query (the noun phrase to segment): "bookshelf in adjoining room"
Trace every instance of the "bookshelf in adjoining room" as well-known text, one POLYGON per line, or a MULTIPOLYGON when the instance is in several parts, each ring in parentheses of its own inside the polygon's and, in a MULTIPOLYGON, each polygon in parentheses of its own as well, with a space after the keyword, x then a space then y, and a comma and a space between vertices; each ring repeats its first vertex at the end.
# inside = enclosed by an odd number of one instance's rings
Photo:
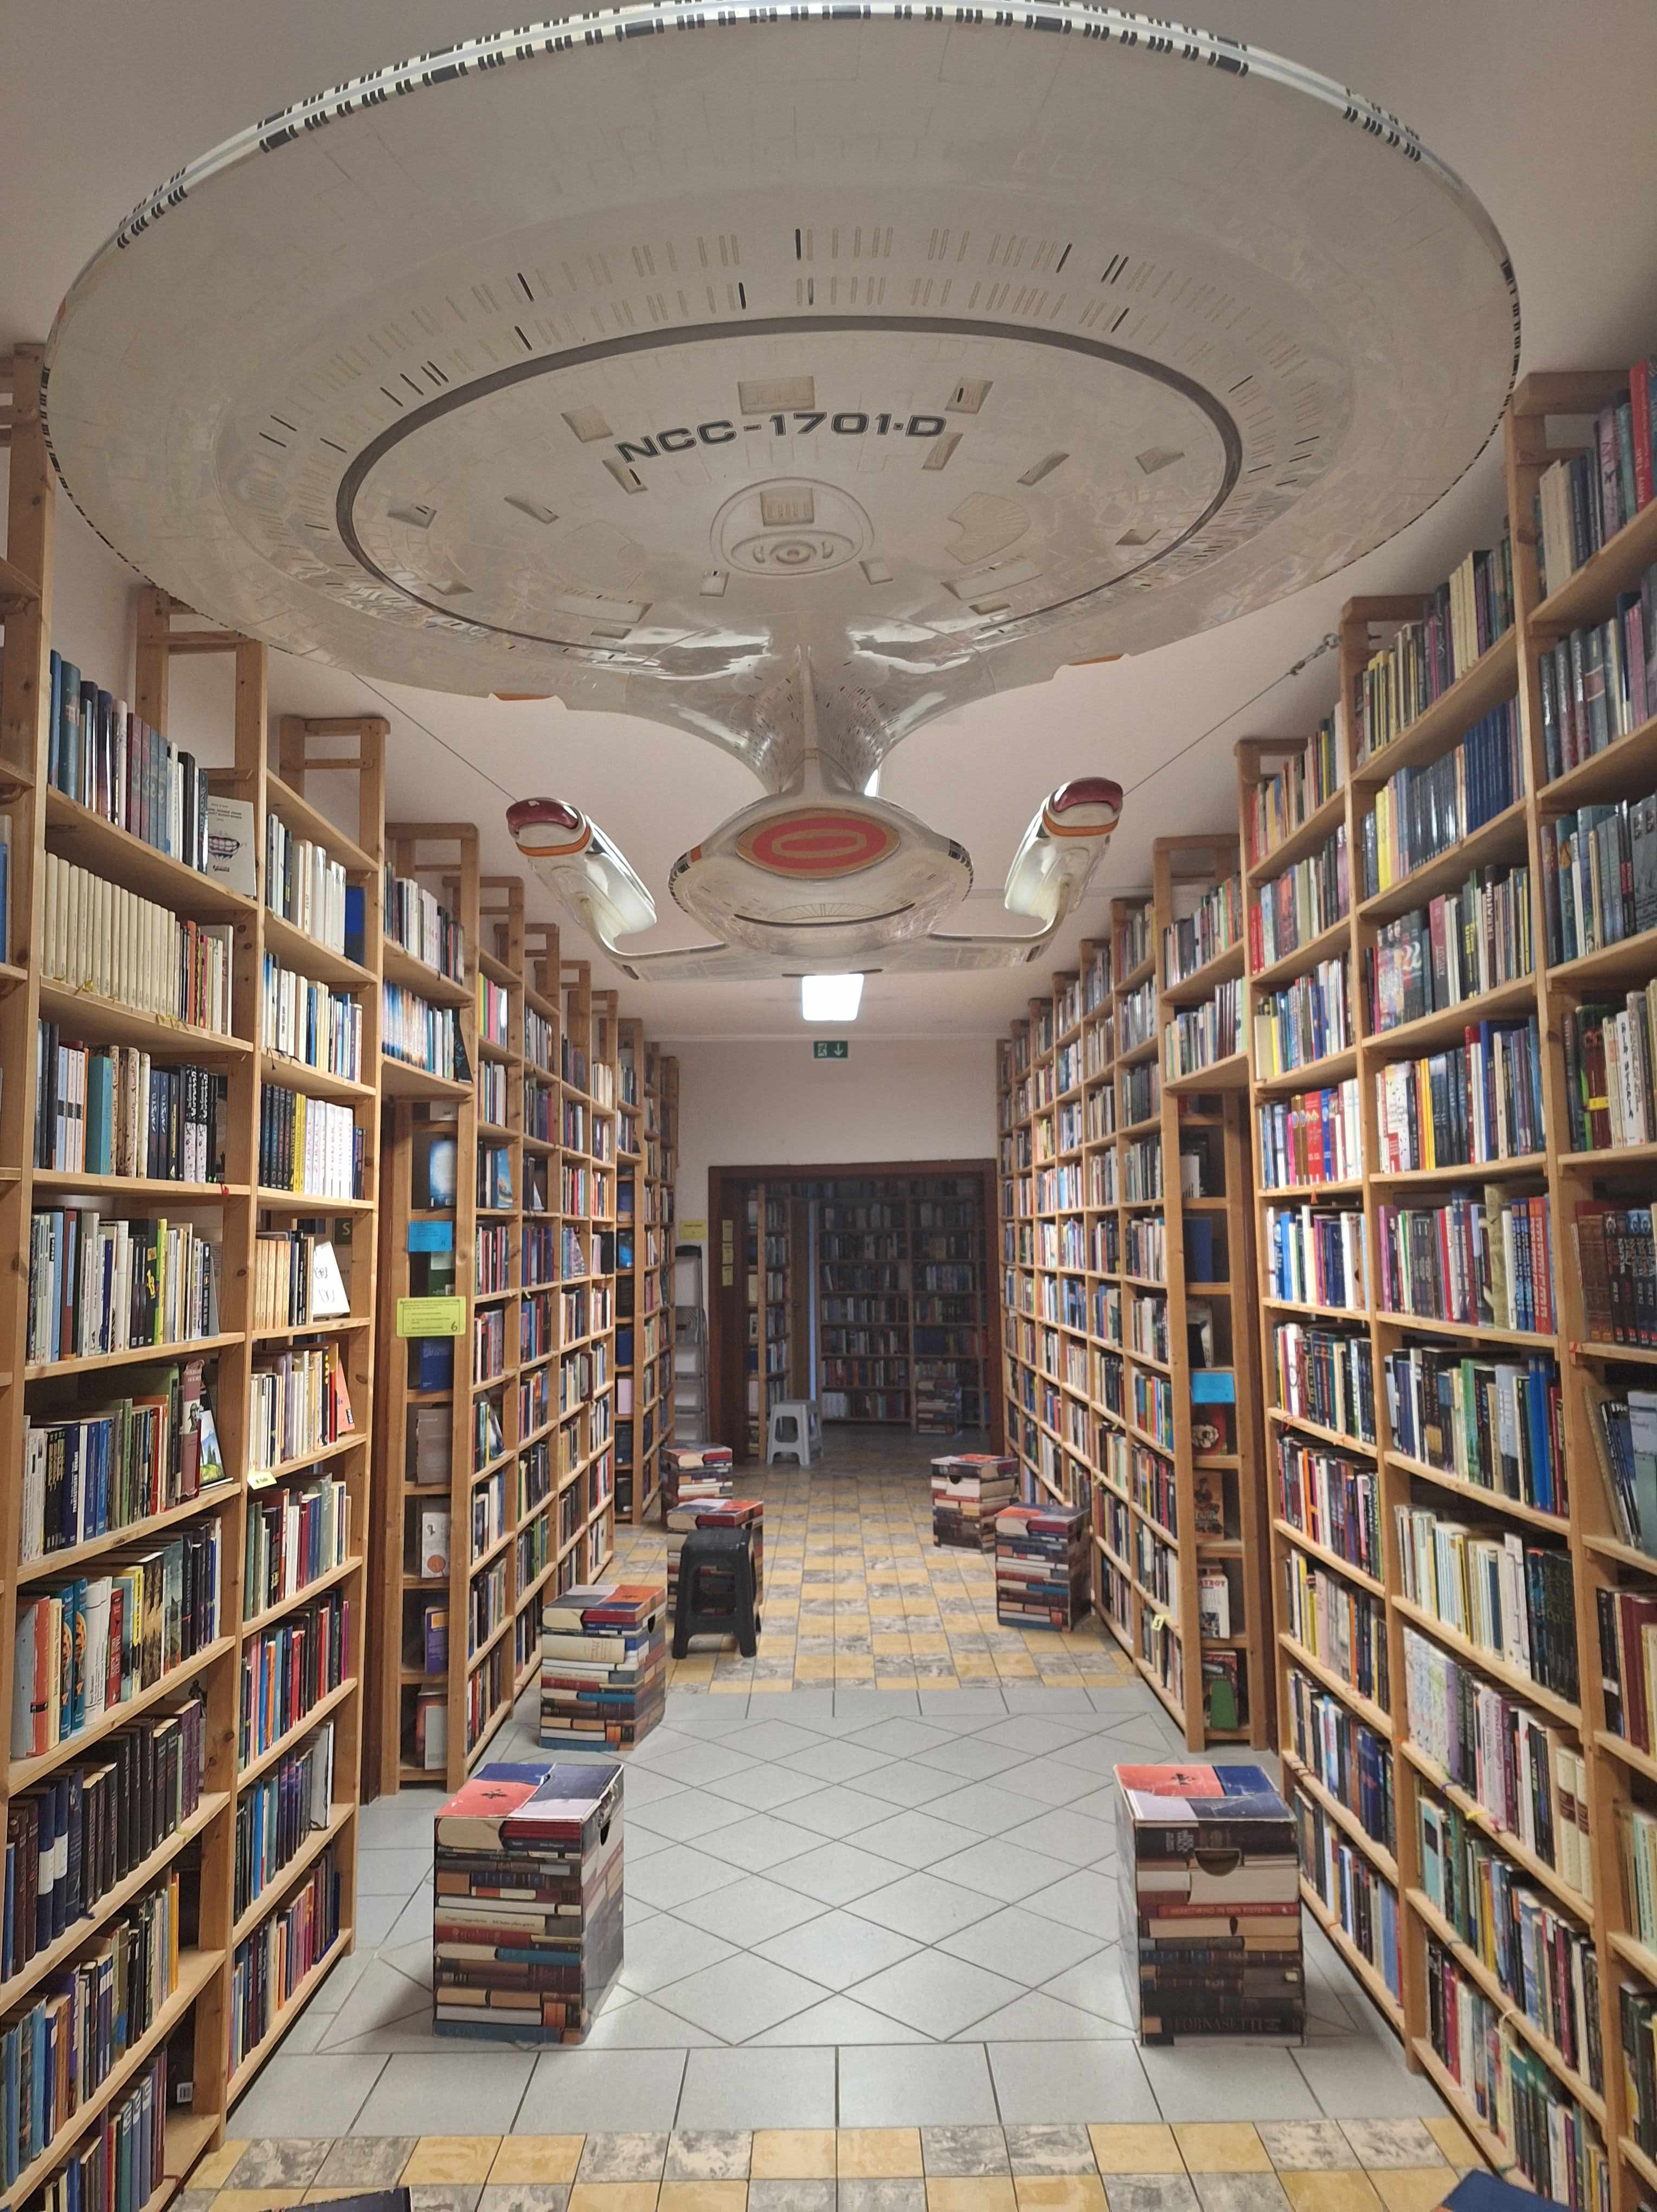
POLYGON ((745 1371, 746 1419, 749 1452, 764 1455, 772 1405, 792 1395, 793 1252, 787 1186, 762 1182, 750 1187, 746 1199, 744 1236, 746 1304, 745 1371))
POLYGON ((977 1178, 915 1176, 908 1183, 913 1423, 918 1432, 947 1435, 987 1426, 989 1392, 992 1383, 988 1352, 987 1277, 982 1182, 977 1178))
POLYGON ((9 1915, 0 1955, 0 2008, 13 2030, 110 1943, 151 1944, 165 1966, 111 2028, 70 2111, 50 2084, 35 2131, 7 2137, 0 2187, 8 2203, 35 2198, 105 2124, 155 2136, 166 2178, 147 2198, 158 2212, 352 1937, 376 1258, 369 1218, 377 1139, 379 824, 383 722, 284 723, 271 763, 265 648, 205 623, 151 587, 139 592, 134 669, 82 669, 52 622, 55 490, 40 419, 41 348, 21 345, 0 367, 12 403, 6 544, 0 578, 0 807, 7 940, 0 948, 0 1231, 20 1261, 0 1286, 0 1433, 14 1477, 0 1497, 0 1698, 14 1718, 4 1784, 10 1870, 21 1895, 57 1848, 67 1852, 63 1921, 9 1915), (192 690, 203 757, 169 742, 172 670, 183 657, 206 663, 192 690), (103 1844, 117 1800, 145 1806, 134 1863, 113 1869, 103 1844), (277 1844, 264 1814, 272 1795, 300 1796, 310 1817, 277 1844), (302 1633, 316 1664, 295 1674, 282 1660, 302 1633), (139 1633, 140 1606, 169 1614, 161 1638, 139 1633), (91 1295, 106 1260, 119 1291, 91 1295))
POLYGON ((824 1421, 912 1426, 911 1275, 907 1183, 903 1178, 837 1179, 808 1187, 819 1201, 817 1231, 821 1411, 824 1421))

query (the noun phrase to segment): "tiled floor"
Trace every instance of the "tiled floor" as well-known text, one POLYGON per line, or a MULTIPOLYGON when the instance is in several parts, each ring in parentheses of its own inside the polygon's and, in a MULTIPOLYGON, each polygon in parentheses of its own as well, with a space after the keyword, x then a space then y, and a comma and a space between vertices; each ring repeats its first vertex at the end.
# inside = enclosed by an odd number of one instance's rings
POLYGON ((417 2212, 1429 2212, 1477 2157, 1453 2120, 1337 2122, 957 2125, 362 2137, 230 2141, 197 2172, 180 2212, 256 2212, 406 2182, 417 2212))
MULTIPOLYGON (((571 2212, 830 2212, 820 2183, 857 2184, 837 2212, 1105 2212, 1094 2169, 1020 2167, 1013 2148, 1033 2128, 1057 2155, 1079 2156, 1087 2123, 1127 2124, 1164 2159, 1106 2170, 1110 2212, 1284 2212, 1273 2161, 1296 2212, 1376 2212, 1374 2189, 1337 2172, 1379 2162, 1364 2148, 1410 2141, 1400 2172, 1431 2165, 1419 2125, 1370 2136, 1357 2124, 1445 2117, 1313 1923, 1306 1922, 1310 2028, 1304 2045, 1189 2044, 1142 2051, 1134 2040, 1117 1945, 1114 1765, 1181 1748, 1163 1709, 1092 1640, 1053 1641, 1052 1679, 921 1676, 930 1654, 911 1652, 906 1685, 852 1677, 807 1687, 719 1674, 671 1686, 665 1723, 625 1756, 626 1963, 584 2046, 550 2050, 477 2047, 430 2033, 430 1848, 436 1792, 412 1790, 364 1809, 355 1955, 341 1962, 230 2118, 238 2142, 308 2145, 293 2173, 217 2162, 208 2169, 228 2212, 280 2203, 271 2190, 339 2194, 349 2177, 407 2156, 415 2138, 466 2138, 465 2173, 425 2172, 423 2186, 489 2192, 481 2212, 561 2212, 543 2193, 576 2182, 631 2193, 571 2203, 571 2212), (746 2132, 843 2130, 901 2134, 910 2166, 752 2167, 746 2132), (1208 2169, 1166 2146, 1166 2124, 1274 2123, 1264 2152, 1208 2169), (588 2138, 580 2171, 551 2172, 529 2145, 546 2136, 588 2138), (944 2168, 946 2131, 983 2130, 987 2167, 944 2168), (704 2176, 667 2163, 670 2134, 687 2158, 712 2136, 729 2166, 704 2176), (745 2182, 795 2189, 739 2200, 745 2182)), ((928 1585, 930 1559, 904 1565, 921 1476, 850 1476, 833 1462, 770 1488, 801 1528, 794 1550, 802 1588, 878 1587, 887 1571, 928 1585), (856 1558, 816 1568, 818 1532, 856 1558)), ((537 1756, 534 1691, 492 1748, 503 1759, 537 1756)), ((1427 2183, 1381 2189, 1387 2212, 1425 2212, 1427 2183)), ((767 1556, 767 1646, 779 1596, 767 1556)), ((959 1576, 963 1555, 933 1554, 959 1576)))
MULTIPOLYGON (((1003 1682, 1108 1686, 1133 1679, 1119 1649, 1096 1624, 1073 1635, 1001 1628, 996 1622, 992 1564, 986 1557, 932 1544, 929 1479, 929 1460, 941 1450, 982 1449, 984 1438, 937 1439, 899 1431, 829 1426, 826 1455, 807 1474, 788 1462, 740 1470, 736 1490, 765 1499, 763 1632, 754 1660, 703 1649, 670 1667, 675 1686, 772 1691, 857 1683, 898 1688, 1003 1682)), ((655 1523, 637 1531, 618 1530, 618 1564, 624 1568, 665 1573, 665 1535, 655 1523)))

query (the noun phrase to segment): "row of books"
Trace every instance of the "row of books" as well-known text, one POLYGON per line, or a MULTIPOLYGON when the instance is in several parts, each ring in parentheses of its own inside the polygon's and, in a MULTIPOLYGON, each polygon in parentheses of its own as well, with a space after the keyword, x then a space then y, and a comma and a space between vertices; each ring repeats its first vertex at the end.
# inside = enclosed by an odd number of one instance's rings
POLYGON ((1626 389, 1597 412, 1592 448, 1561 458, 1543 472, 1536 494, 1541 577, 1544 593, 1554 592, 1647 504, 1653 495, 1653 363, 1642 360, 1630 369, 1626 389))
POLYGON ((1509 700, 1476 722, 1451 750, 1429 764, 1401 767, 1375 793, 1373 808, 1361 823, 1362 878, 1365 898, 1373 896, 1402 882, 1522 799, 1525 788, 1521 731, 1516 702, 1509 700))
POLYGON ((350 1107, 308 1097, 270 1082, 261 1086, 258 1152, 258 1181, 262 1188, 323 1198, 350 1200, 361 1195, 365 1139, 350 1107))
POLYGON ((1362 1169, 1362 1136, 1359 1086, 1356 1078, 1349 1078, 1337 1086, 1297 1094, 1285 1100, 1269 1100, 1257 1109, 1260 1188, 1274 1189, 1357 1180, 1362 1169))
POLYGON ((302 1746, 289 1753, 239 1792, 235 1813, 233 1914, 239 1920, 303 1848, 309 1836, 328 1826, 332 1807, 335 1738, 334 1723, 325 1720, 302 1746))
POLYGON ((1362 1311, 1368 1304, 1365 1224, 1362 1212, 1305 1204, 1296 1207, 1267 1207, 1265 1217, 1264 1265, 1270 1295, 1279 1302, 1362 1311))
POLYGON ((9 2187, 24 2170, 44 2155, 125 2056, 143 2039, 179 1984, 182 1905, 180 1875, 176 1867, 104 1929, 92 1951, 66 1967, 50 1986, 0 2020, 0 2180, 9 2187))
POLYGON ((1254 891, 1247 917, 1248 960, 1252 974, 1287 957, 1346 917, 1349 909, 1350 885, 1347 828, 1343 822, 1314 854, 1295 862, 1254 891))
POLYGON ((1550 781, 1643 726, 1657 703, 1657 569, 1648 569, 1637 590, 1619 593, 1612 616, 1562 636, 1541 653, 1538 667, 1545 775, 1550 781))
POLYGON ((1343 752, 1333 716, 1325 718, 1304 747, 1296 750, 1276 770, 1249 787, 1243 825, 1250 867, 1261 864, 1343 785, 1343 752))
POLYGON ((1576 2100, 1560 2085, 1548 2064, 1526 2044, 1506 2015, 1441 1944, 1429 1938, 1426 1946, 1426 1998, 1429 2041, 1482 2124, 1508 2148, 1515 2168, 1539 2195, 1554 2202, 1603 2212, 1611 2203, 1611 2177, 1602 2138, 1576 2100))
POLYGON ((1368 1331, 1313 1326, 1292 1320, 1275 1325, 1270 1340, 1272 1403, 1292 1419, 1312 1422, 1359 1443, 1374 1444, 1376 1439, 1372 1350, 1368 1331))
POLYGON ((1184 908, 1164 929, 1163 963, 1166 985, 1185 981, 1241 939, 1244 927, 1240 881, 1234 876, 1228 876, 1199 890, 1176 884, 1173 896, 1176 908, 1184 908))
POLYGON ((1303 1792, 1293 1792, 1300 1864, 1304 1879, 1319 1900, 1325 1915, 1340 1929, 1350 1947, 1374 1969, 1396 2003, 1401 2002, 1402 1985, 1398 1896, 1395 1889, 1339 1825, 1303 1792))
POLYGON ((1287 1668, 1291 1755, 1325 1790, 1356 1818, 1366 1833, 1389 1850, 1395 1849, 1396 1801, 1392 1746, 1333 1693, 1321 1687, 1293 1663, 1287 1668))
POLYGON ((229 2065, 233 2072, 269 2033, 305 1978, 330 1950, 339 1935, 342 1876, 331 1844, 299 1890, 236 1948, 233 1958, 228 2011, 229 2065))
POLYGON ((1584 1389, 1594 1443, 1617 1532, 1623 1541, 1657 1559, 1657 1392, 1635 1388, 1609 1388, 1585 1379, 1584 1389))
MULTIPOLYGON (((93 682, 55 649, 50 653, 50 696, 47 731, 47 780, 52 788, 184 865, 205 873, 210 868, 208 775, 192 753, 174 746, 121 701, 93 682)), ((252 809, 242 801, 240 811, 251 835, 252 809)))
POLYGON ((350 1601, 341 1589, 335 1589, 299 1613, 244 1639, 241 1656, 241 1677, 239 1687, 238 1761, 244 1767, 302 1723, 307 1714, 344 1681, 350 1667, 350 1601))
POLYGON ((1362 756, 1367 759, 1383 749, 1471 668, 1484 652, 1513 627, 1514 617, 1511 538, 1506 530, 1497 547, 1470 551, 1449 579, 1429 593, 1421 618, 1401 624, 1390 645, 1372 655, 1356 681, 1353 714, 1362 756))
POLYGON ((1237 1054, 1242 1048, 1243 983, 1240 977, 1221 983, 1211 998, 1197 1006, 1179 1009, 1163 1033, 1165 1072, 1171 1079, 1196 1073, 1237 1054))
POLYGON ((471 1066, 456 1010, 436 1006, 399 984, 386 981, 381 986, 381 1049, 383 1055, 409 1064, 448 1081, 468 1082, 471 1079, 471 1066))
POLYGON ((267 908, 327 949, 361 961, 362 957, 362 894, 348 884, 344 866, 331 857, 326 846, 295 836, 273 810, 266 814, 265 896, 267 908))
POLYGON ((100 1901, 131 1876, 195 1814, 205 1784, 206 1709, 198 1691, 183 1697, 174 1711, 146 1716, 109 1735, 93 1759, 64 1768, 44 1784, 11 1798, 7 1813, 3 1925, 0 1929, 0 1980, 9 1980, 96 1910, 100 1901))
POLYGON ((287 1348, 268 1365, 253 1369, 251 1379, 247 1466, 250 1474, 270 1474, 326 1449, 355 1429, 354 1413, 338 1339, 287 1348))
POLYGON ((1382 924, 1365 957, 1365 988, 1370 1035, 1379 1035, 1526 976, 1534 968, 1529 866, 1517 864, 1508 869, 1488 868, 1473 872, 1460 889, 1439 895, 1422 907, 1382 924))
POLYGON ((1573 1221, 1574 1249, 1583 1289, 1585 1316, 1591 1340, 1646 1348, 1657 1347, 1657 1241, 1654 1241, 1652 1208, 1609 1200, 1588 1200, 1576 1202, 1573 1221))
POLYGON ((1622 1006, 1587 1003, 1566 1009, 1562 1026, 1569 1147, 1575 1152, 1601 1152, 1651 1142, 1657 1134, 1657 1044, 1654 1042, 1653 1018, 1657 1011, 1657 981, 1627 994, 1622 1006))
POLYGON ((1586 1760, 1573 1738, 1408 1623, 1404 1629, 1404 1707, 1410 1742, 1441 1771, 1438 1788, 1456 1787, 1483 1808, 1496 1826, 1552 1869, 1587 1906, 1594 1895, 1586 1760))
POLYGON ((385 938, 447 979, 464 981, 466 957, 464 931, 454 917, 416 878, 398 877, 387 863, 382 884, 382 928, 385 938))
POLYGON ((1352 1042, 1352 1013, 1348 990, 1347 963, 1343 955, 1323 962, 1257 1000, 1252 1023, 1254 1066, 1258 1078, 1267 1079, 1312 1065, 1330 1055, 1347 1049, 1352 1042))
POLYGON ((1657 794, 1585 806, 1571 813, 1544 818, 1540 826, 1542 866, 1550 963, 1556 964, 1574 961, 1657 927, 1657 794))
POLYGON ((1550 1198, 1546 1195, 1507 1197, 1502 1185, 1485 1185, 1482 1193, 1455 1191, 1436 1204, 1408 1208, 1383 1203, 1376 1211, 1379 1291, 1382 1310, 1389 1314, 1515 1331, 1552 1334, 1558 1325, 1554 1285, 1550 1198))
POLYGON ((216 1516, 189 1525, 169 1541, 111 1553, 103 1574, 38 1589, 17 1605, 15 1635, 11 1745, 14 1759, 40 1756, 77 1735, 101 1715, 152 1687, 216 1639, 219 1631, 222 1526, 216 1516))
POLYGON ((1474 1486, 1566 1518, 1569 1510, 1560 1377, 1552 1356, 1536 1352, 1525 1360, 1481 1359, 1460 1348, 1440 1344, 1400 1347, 1385 1356, 1383 1365, 1391 1429, 1398 1451, 1474 1486))
POLYGON ((25 1416, 19 1550, 23 1564, 88 1542, 179 1505, 228 1479, 198 1358, 149 1370, 129 1370, 125 1377, 130 1395, 99 1407, 55 1416, 33 1412, 25 1416))
POLYGON ((142 2070, 131 2087, 108 2104, 64 2164, 30 2198, 30 2212, 143 2212, 166 2180, 164 2114, 168 2108, 167 2051, 163 2050, 142 2070))
POLYGON ((1308 1539, 1379 1581, 1384 1575, 1381 1518, 1382 1480, 1375 1465, 1308 1442, 1285 1429, 1276 1431, 1274 1454, 1277 1483, 1277 1507, 1283 1519, 1308 1539))
POLYGON ((1657 1595, 1648 1590, 1600 1589, 1596 1591, 1598 1641, 1604 1682, 1607 1725, 1611 1731, 1648 1754, 1654 1751, 1654 1722, 1657 1717, 1657 1595))
POLYGON ((332 1239, 311 1232, 262 1228, 256 1237, 251 1322, 254 1332, 275 1332, 345 1316, 349 1312, 349 1297, 332 1239))
POLYGON ((1598 1954, 1592 1934, 1553 1903, 1458 1809, 1423 1789, 1417 1800, 1417 1839, 1420 1887, 1434 1908, 1501 1988, 1518 2013, 1555 2045, 1564 2062, 1598 2094, 1604 2088, 1598 1954))
POLYGON ((1463 1042, 1417 1059, 1391 1061, 1374 1072, 1379 1172, 1388 1175, 1451 1166, 1480 1164, 1537 1154, 1544 1146, 1544 1113, 1539 1030, 1534 1016, 1515 1024, 1482 1023, 1466 1030, 1463 1042))
POLYGON ((1389 1671, 1386 1615, 1383 1601, 1292 1548, 1282 1559, 1283 1623, 1288 1633, 1308 1653, 1363 1697, 1383 1707, 1390 1705, 1389 1671))
POLYGON ((47 851, 44 868, 44 932, 40 959, 40 980, 148 1016, 225 1036, 231 1034, 232 933, 228 927, 200 925, 47 851))
POLYGON ((34 1152, 35 1167, 49 1170, 192 1182, 222 1182, 225 1171, 226 1078, 204 1066, 155 1064, 148 1052, 128 1047, 91 1047, 62 1041, 57 1024, 43 1020, 39 1023, 34 1152))
POLYGON ((331 1570, 344 1564, 350 1552, 350 1502, 347 1484, 337 1478, 324 1477, 302 1488, 296 1486, 250 1497, 247 1510, 242 1601, 244 1620, 250 1620, 296 1593, 331 1570))
POLYGON ((362 1079, 362 1004, 358 998, 283 967, 267 951, 262 961, 260 1042, 264 1049, 354 1082, 362 1079))
POLYGON ((192 1226, 154 1217, 107 1219, 93 1206, 35 1208, 31 1218, 27 1356, 31 1364, 182 1343, 216 1335, 220 1327, 221 1243, 192 1226))
POLYGON ((1492 1531, 1444 1518, 1435 1507, 1395 1507, 1400 1565, 1400 1590, 1408 1601, 1499 1662, 1573 1704, 1580 1695, 1571 1559, 1568 1553, 1538 1543, 1526 1543, 1516 1531, 1492 1531))

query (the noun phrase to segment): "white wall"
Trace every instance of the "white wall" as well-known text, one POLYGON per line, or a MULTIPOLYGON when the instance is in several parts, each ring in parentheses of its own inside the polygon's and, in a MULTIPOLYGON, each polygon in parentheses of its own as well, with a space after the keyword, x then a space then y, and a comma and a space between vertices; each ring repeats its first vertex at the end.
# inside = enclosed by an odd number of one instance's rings
POLYGON ((680 1225, 708 1218, 708 1169, 716 1165, 804 1165, 884 1160, 991 1158, 996 1150, 995 1042, 987 1036, 939 1040, 860 1039, 853 1030, 846 1061, 816 1061, 809 1039, 663 1042, 679 1061, 680 1107, 678 1215, 680 1225))

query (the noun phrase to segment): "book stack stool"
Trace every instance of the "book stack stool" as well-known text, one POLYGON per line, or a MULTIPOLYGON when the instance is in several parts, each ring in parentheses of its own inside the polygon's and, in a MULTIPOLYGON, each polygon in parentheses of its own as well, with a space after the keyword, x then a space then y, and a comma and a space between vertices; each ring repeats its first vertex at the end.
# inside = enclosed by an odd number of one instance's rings
POLYGON ((694 1443, 663 1449, 660 1494, 664 1518, 677 1505, 730 1498, 734 1485, 734 1459, 731 1447, 723 1444, 694 1443))
POLYGON ((1121 1923, 1135 1930, 1135 1950, 1124 1972, 1142 2043, 1168 2043, 1178 2034, 1302 2038, 1306 2024, 1295 1821, 1264 1771, 1254 1765, 1214 1766, 1197 1761, 1180 1765, 1118 1765, 1121 1923))
POLYGON ((623 1960, 623 1778, 619 1765, 595 1764, 484 1765, 439 1812, 435 1832, 434 2030, 438 2034, 511 2042, 575 2043, 582 2040, 623 1960))
POLYGON ((994 1521, 997 1620, 1003 1626, 1070 1630, 1087 1617, 1091 1603, 1088 1514, 1081 1507, 1019 1504, 1005 1507, 994 1521))
POLYGON ((659 1723, 665 1712, 667 1592, 663 1583, 653 1583, 577 1586, 545 1605, 542 1614, 540 1740, 542 1746, 635 1744, 659 1723))
POLYGON ((1016 1460, 983 1453, 941 1455, 931 1461, 934 1546, 993 1553, 996 1547, 996 1516, 1016 1498, 1016 1460))
POLYGON ((678 1504, 667 1514, 667 1587, 669 1615, 676 1618, 676 1596, 681 1553, 686 1537, 695 1530, 714 1528, 747 1528, 752 1555, 756 1609, 763 1603, 763 1501, 723 1497, 678 1504))

